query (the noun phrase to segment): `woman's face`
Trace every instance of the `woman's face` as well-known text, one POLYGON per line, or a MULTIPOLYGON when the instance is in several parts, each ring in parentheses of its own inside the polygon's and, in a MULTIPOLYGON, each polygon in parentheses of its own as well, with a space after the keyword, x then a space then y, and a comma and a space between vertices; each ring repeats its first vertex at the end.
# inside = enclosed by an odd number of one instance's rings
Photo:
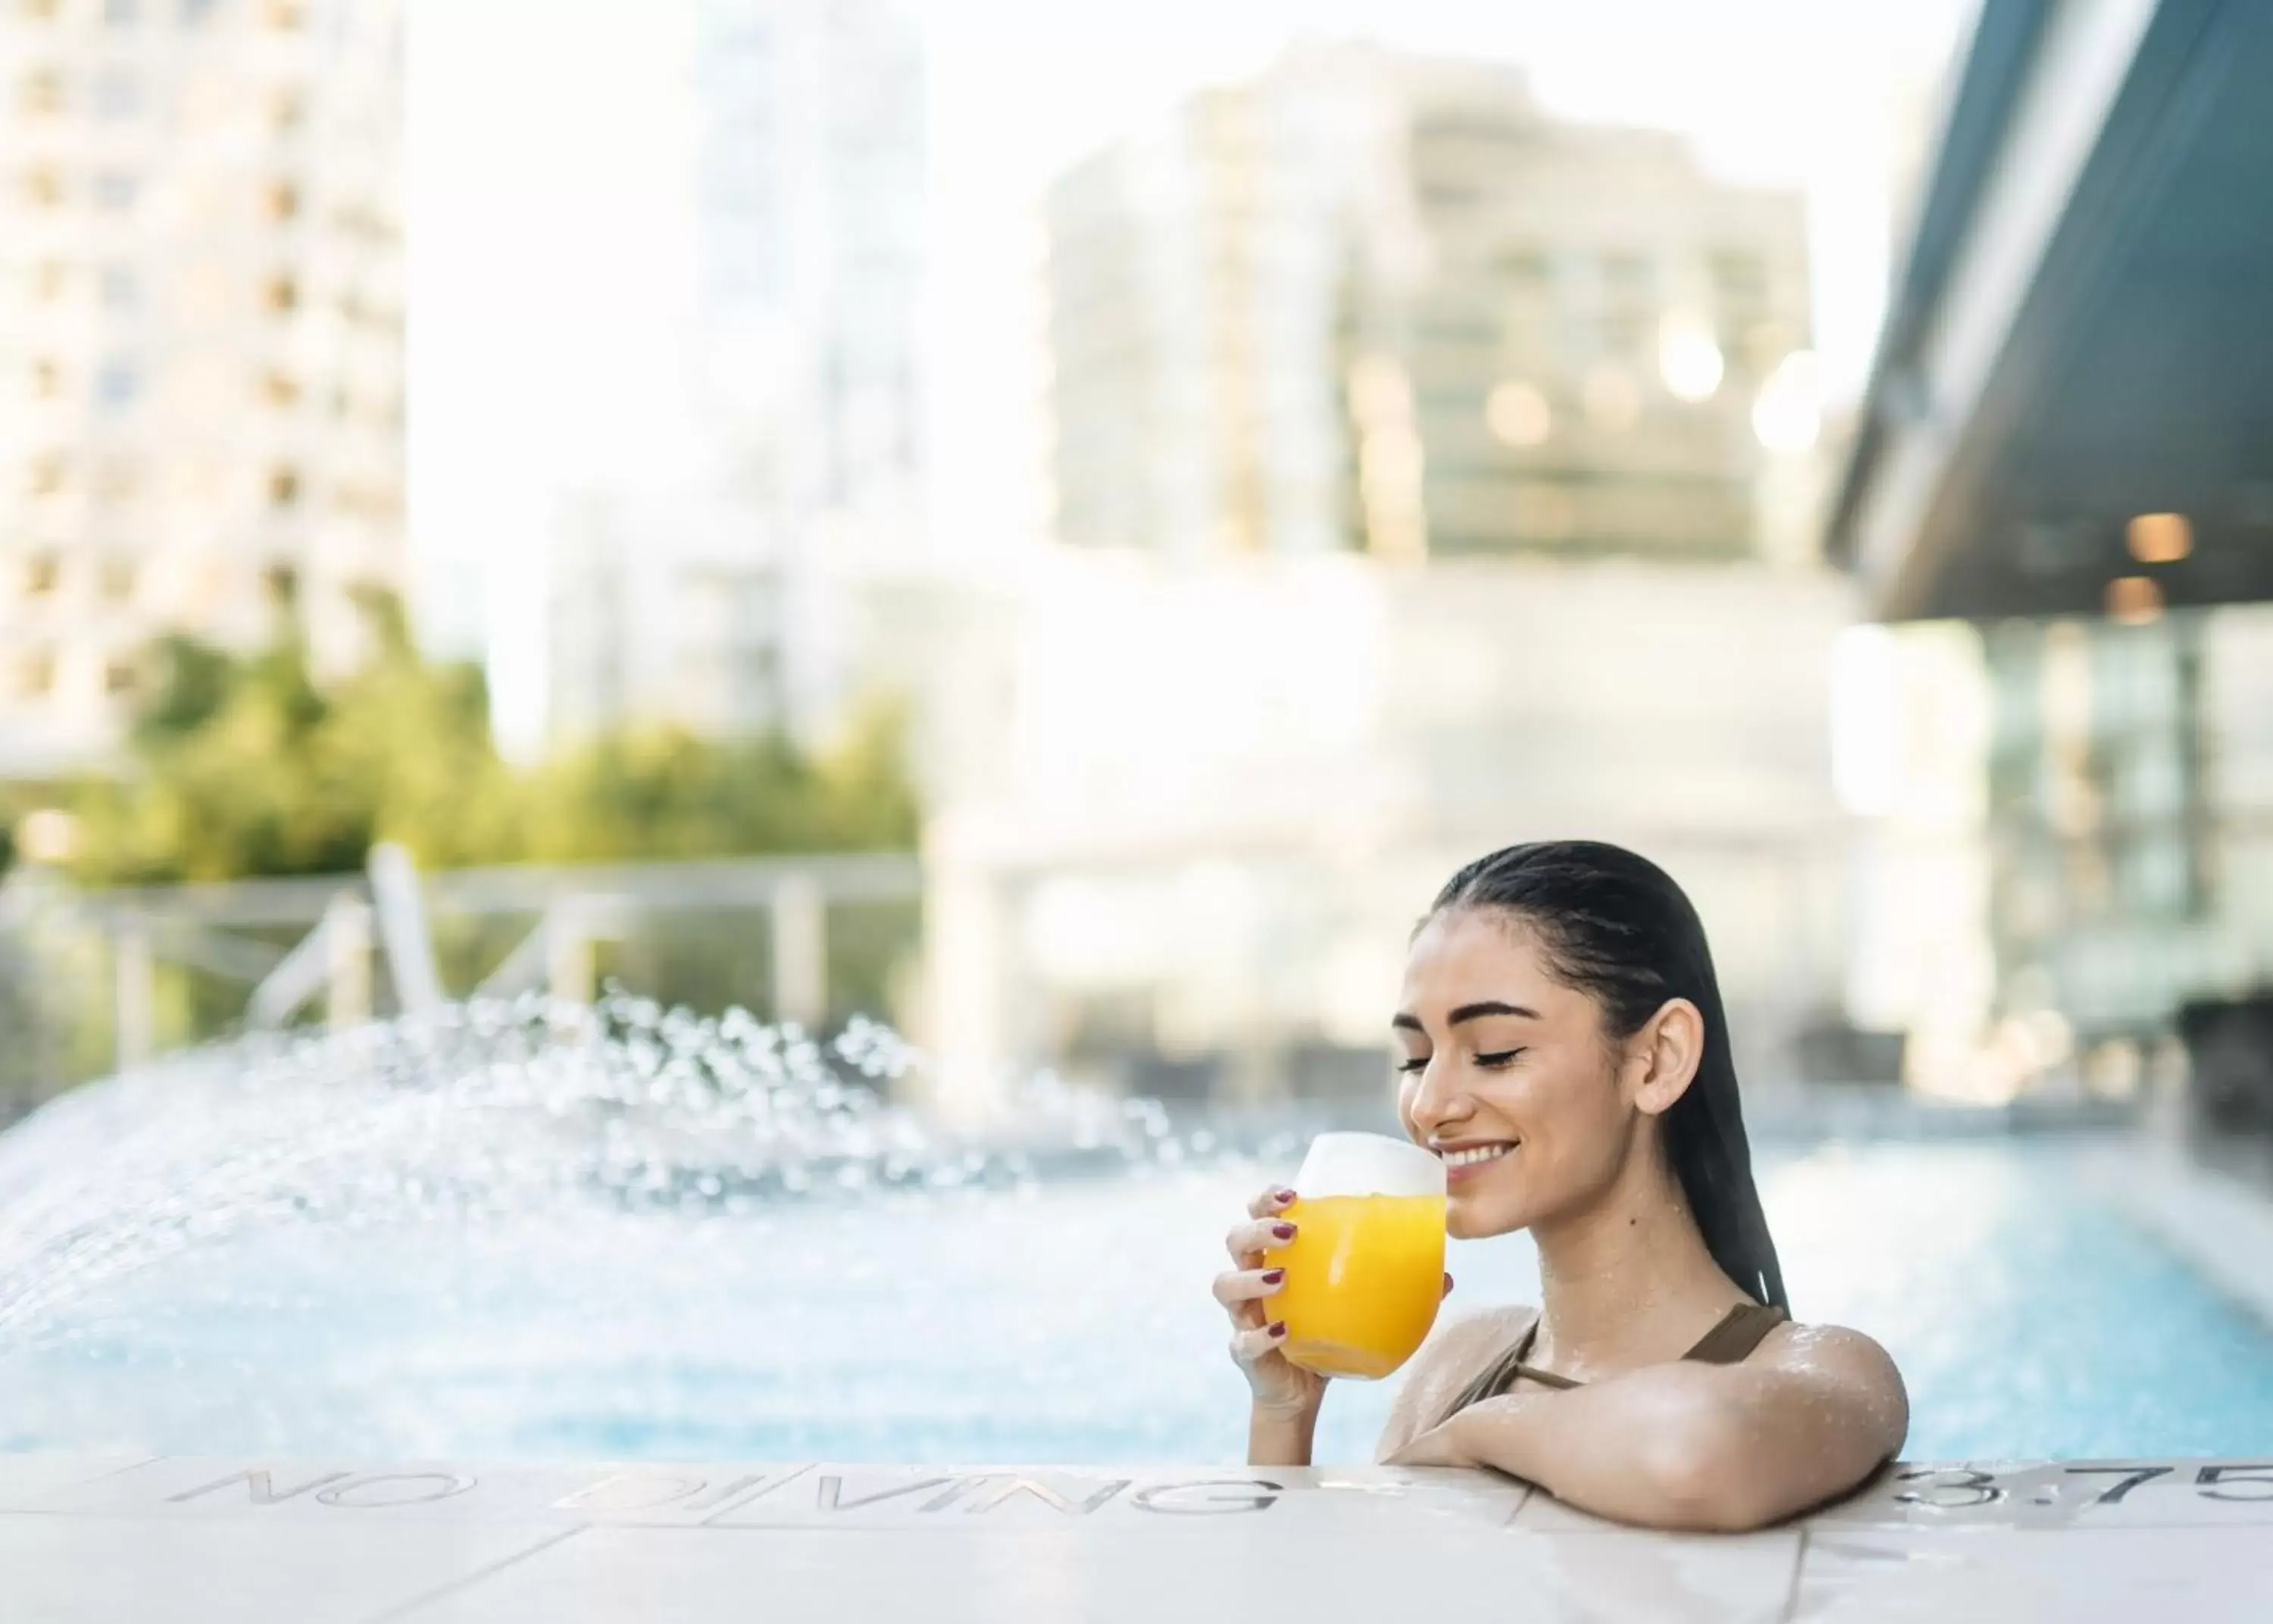
POLYGON ((1405 1129, 1415 1141, 1437 1151, 1447 1165, 1449 1233, 1475 1239, 1531 1227, 1585 1205, 1609 1185, 1639 1141, 1646 1118, 1621 1085, 1621 1065, 1602 1027, 1597 1003, 1549 976, 1529 929, 1501 911, 1455 909, 1432 916, 1411 944, 1394 1031, 1402 1049, 1399 1106, 1405 1129))

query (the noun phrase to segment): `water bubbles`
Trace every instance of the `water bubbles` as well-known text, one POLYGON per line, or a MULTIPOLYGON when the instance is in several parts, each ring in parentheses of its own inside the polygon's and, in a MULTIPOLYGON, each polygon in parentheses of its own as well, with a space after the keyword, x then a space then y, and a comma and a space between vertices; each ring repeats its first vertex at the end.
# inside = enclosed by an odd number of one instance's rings
POLYGON ((463 1225, 542 1214, 554 1205, 744 1224, 782 1200, 874 1200, 889 1192, 1022 1190, 1049 1176, 1127 1169, 1183 1156, 1157 1102, 1118 1100, 1043 1072, 1010 1091, 1009 1109, 981 1132, 950 1135, 891 1096, 921 1090, 921 1058, 889 1026, 857 1018, 829 1040, 735 1009, 715 1019, 614 992, 589 1006, 535 993, 439 1008, 339 1033, 262 1033, 182 1054, 61 1098, 0 1138, 0 1342, 26 1346, 87 1290, 252 1225, 463 1225))
POLYGON ((914 1051, 890 1028, 863 1016, 855 1016, 830 1045, 836 1056, 870 1081, 887 1082, 898 1079, 914 1066, 914 1051))

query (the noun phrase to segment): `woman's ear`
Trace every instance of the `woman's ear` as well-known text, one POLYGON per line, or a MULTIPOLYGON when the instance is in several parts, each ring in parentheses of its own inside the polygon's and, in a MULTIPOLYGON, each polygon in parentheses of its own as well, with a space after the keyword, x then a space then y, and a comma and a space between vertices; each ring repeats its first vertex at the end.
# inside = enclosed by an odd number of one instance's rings
POLYGON ((1627 1054, 1639 1074, 1632 1095, 1635 1106, 1647 1115, 1661 1115, 1685 1094, 1701 1063, 1705 1037, 1704 1020, 1698 1007, 1687 999, 1676 998, 1666 1002, 1630 1042, 1627 1054))

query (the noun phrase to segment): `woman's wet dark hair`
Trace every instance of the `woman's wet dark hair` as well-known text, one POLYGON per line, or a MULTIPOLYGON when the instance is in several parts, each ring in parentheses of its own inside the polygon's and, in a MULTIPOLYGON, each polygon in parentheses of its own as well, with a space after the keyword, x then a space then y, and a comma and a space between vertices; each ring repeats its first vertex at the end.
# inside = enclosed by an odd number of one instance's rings
POLYGON ((1722 1004, 1700 919, 1679 886, 1658 866, 1621 847, 1594 842, 1544 842, 1506 847, 1465 866, 1445 884, 1430 909, 1430 917, 1452 909, 1493 909, 1513 915, 1537 934, 1550 975, 1599 1003, 1607 1035, 1617 1040, 1633 1035, 1671 998, 1686 998, 1702 1013, 1705 1049, 1692 1085, 1662 1117, 1668 1157, 1713 1258, 1733 1281, 1759 1301, 1789 1310, 1780 1267, 1753 1178, 1722 1004))

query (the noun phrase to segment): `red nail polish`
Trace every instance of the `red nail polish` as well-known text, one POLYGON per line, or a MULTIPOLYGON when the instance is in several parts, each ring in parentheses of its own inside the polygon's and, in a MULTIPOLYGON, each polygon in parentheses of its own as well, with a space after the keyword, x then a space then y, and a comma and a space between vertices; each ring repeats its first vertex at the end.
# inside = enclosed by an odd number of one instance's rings
POLYGON ((1283 1338, 1287 1333, 1287 1327, 1284 1321, 1272 1322, 1268 1328, 1268 1335, 1274 1339, 1283 1338))
POLYGON ((1273 1269, 1264 1273, 1261 1277, 1264 1283, 1275 1285, 1284 1280, 1285 1273, 1284 1269, 1273 1269))
POLYGON ((1272 1232, 1279 1240, 1289 1240, 1296 1234, 1296 1226, 1291 1224, 1282 1224, 1273 1226, 1272 1232))
POLYGON ((1292 1189, 1282 1188, 1273 1192, 1273 1200, 1279 1204, 1284 1205, 1292 1202, 1295 1198, 1295 1194, 1292 1189))

